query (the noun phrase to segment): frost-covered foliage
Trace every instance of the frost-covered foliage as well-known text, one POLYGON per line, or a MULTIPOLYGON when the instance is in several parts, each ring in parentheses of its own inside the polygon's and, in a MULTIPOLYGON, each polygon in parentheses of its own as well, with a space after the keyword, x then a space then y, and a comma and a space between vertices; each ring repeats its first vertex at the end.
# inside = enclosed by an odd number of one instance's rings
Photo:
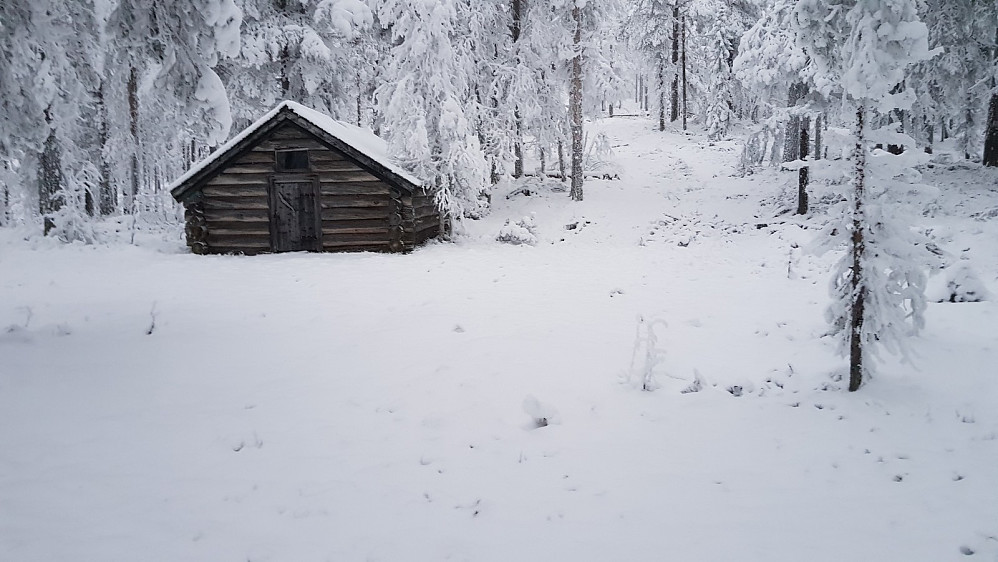
POLYGON ((928 47, 926 26, 919 21, 914 0, 889 1, 885 0, 801 0, 794 9, 798 44, 813 57, 815 88, 827 97, 839 91, 856 106, 854 136, 852 190, 836 231, 848 237, 849 250, 841 259, 832 280, 832 304, 827 317, 841 338, 840 351, 850 356, 850 390, 855 391, 873 370, 870 359, 876 358, 880 346, 907 359, 904 337, 922 328, 925 303, 925 261, 918 259, 925 247, 907 231, 909 223, 899 217, 899 200, 893 196, 894 178, 926 156, 911 149, 897 157, 882 151, 870 154, 868 142, 913 146, 914 140, 894 129, 877 131, 867 139, 867 127, 873 112, 888 113, 896 109, 909 109, 914 98, 900 86, 910 65, 933 56, 928 47))
POLYGON ((889 1, 885 0, 800 0, 795 7, 798 45, 811 55, 814 66, 814 85, 826 98, 839 91, 881 112, 909 108, 915 99, 912 92, 896 88, 905 80, 908 67, 933 56, 928 47, 927 28, 919 19, 916 2, 912 0, 889 1))
POLYGON ((725 136, 733 118, 733 96, 732 89, 733 83, 729 61, 731 56, 730 45, 731 32, 727 21, 728 11, 722 6, 706 33, 704 52, 704 58, 710 66, 707 75, 705 94, 707 98, 704 108, 704 122, 709 140, 718 140, 725 136))
POLYGON ((980 156, 984 138, 985 120, 989 99, 992 95, 997 67, 994 54, 998 48, 995 31, 998 27, 998 3, 978 0, 924 0, 920 18, 927 24, 930 47, 943 49, 938 55, 913 67, 912 77, 905 85, 914 91, 916 98, 909 121, 909 128, 918 139, 930 145, 954 136, 965 157, 976 158, 980 156))
MULTIPOLYGON (((878 149, 870 153, 862 204, 862 235, 864 247, 859 259, 861 271, 853 271, 855 257, 852 251, 845 253, 834 268, 830 286, 832 302, 826 312, 826 318, 832 327, 832 333, 839 334, 839 351, 848 356, 850 343, 850 324, 857 290, 862 290, 865 296, 864 314, 860 336, 864 350, 868 350, 872 359, 881 359, 880 349, 910 360, 909 336, 919 333, 925 322, 927 272, 941 265, 938 256, 929 250, 931 242, 916 226, 922 210, 938 193, 936 189, 919 183, 920 176, 913 166, 928 162, 928 156, 918 151, 908 151, 901 155, 894 155, 878 149), (858 288, 851 283, 855 274, 862 280, 858 288)), ((819 239, 823 249, 851 247, 854 228, 855 190, 850 190, 845 201, 829 213, 840 218, 830 223, 819 239)), ((887 130, 870 135, 871 141, 876 139, 905 142, 904 136, 887 130)), ((867 373, 875 372, 874 366, 867 363, 867 373)))
POLYGON ((797 43, 790 20, 795 2, 791 0, 777 0, 767 8, 762 17, 741 36, 737 55, 732 65, 732 72, 741 83, 759 96, 763 104, 772 105, 785 96, 788 89, 793 82, 799 81, 808 64, 808 56, 797 43))
POLYGON ((496 238, 497 241, 514 245, 536 245, 538 241, 536 233, 536 225, 533 216, 526 216, 518 221, 512 223, 508 218, 500 229, 499 233, 496 238))
POLYGON ((966 262, 962 261, 946 269, 946 277, 945 294, 938 298, 938 302, 979 302, 991 299, 991 295, 985 284, 971 266, 966 262))
POLYGON ((420 0, 379 0, 377 12, 380 21, 390 29, 394 42, 382 84, 375 93, 384 126, 383 131, 391 153, 418 176, 426 179, 437 191, 437 203, 441 210, 456 219, 480 214, 483 206, 481 196, 487 191, 488 167, 474 124, 479 108, 471 79, 475 63, 467 42, 461 40, 460 23, 472 8, 465 0, 446 0, 428 3, 420 0))
POLYGON ((366 4, 357 0, 324 0, 318 3, 296 0, 280 3, 269 0, 245 0, 243 41, 240 56, 227 64, 226 82, 241 128, 250 123, 259 115, 261 108, 269 108, 286 99, 301 103, 343 120, 357 121, 357 106, 368 93, 367 75, 361 71, 370 64, 365 58, 370 43, 363 37, 374 37, 370 32, 374 22, 374 14, 366 4))

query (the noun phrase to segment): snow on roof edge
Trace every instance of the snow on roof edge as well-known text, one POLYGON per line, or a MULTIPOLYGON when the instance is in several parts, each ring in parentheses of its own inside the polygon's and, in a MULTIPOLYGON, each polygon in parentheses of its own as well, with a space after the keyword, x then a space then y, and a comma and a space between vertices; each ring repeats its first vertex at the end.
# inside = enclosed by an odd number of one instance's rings
POLYGON ((386 142, 369 130, 336 120, 325 114, 290 100, 284 100, 253 123, 225 143, 207 157, 198 162, 170 184, 167 188, 171 193, 224 155, 235 146, 269 122, 284 109, 288 109, 318 128, 348 145, 353 147, 391 172, 420 187, 425 183, 398 164, 388 155, 386 142))

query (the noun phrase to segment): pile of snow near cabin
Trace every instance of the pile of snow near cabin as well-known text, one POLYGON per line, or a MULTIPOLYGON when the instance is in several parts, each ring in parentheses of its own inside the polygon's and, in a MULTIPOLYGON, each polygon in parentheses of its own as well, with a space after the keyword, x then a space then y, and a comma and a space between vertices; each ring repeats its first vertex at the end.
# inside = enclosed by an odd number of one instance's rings
POLYGON ((825 319, 832 270, 845 248, 818 251, 844 181, 832 164, 812 169, 812 213, 794 215, 798 173, 763 167, 743 176, 737 171, 742 143, 670 128, 661 133, 645 118, 619 117, 592 123, 610 143, 616 179, 587 178, 585 201, 572 203, 562 181, 529 177, 494 195, 490 215, 458 224, 455 243, 433 243, 408 255, 299 253, 250 257, 189 255, 179 227, 125 219, 103 223, 100 245, 64 244, 11 227, 0 232, 0 561, 638 560, 893 561, 998 560, 998 306, 998 172, 947 158, 942 150, 917 168, 922 192, 909 227, 929 240, 941 263, 928 279, 926 321, 907 363, 885 353, 859 392, 847 393, 848 369, 825 319))

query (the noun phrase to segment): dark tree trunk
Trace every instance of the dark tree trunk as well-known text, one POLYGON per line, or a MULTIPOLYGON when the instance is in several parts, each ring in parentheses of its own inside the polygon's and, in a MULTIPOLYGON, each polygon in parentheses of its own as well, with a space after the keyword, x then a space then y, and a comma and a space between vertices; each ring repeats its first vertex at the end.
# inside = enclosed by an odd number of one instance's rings
MULTIPOLYGON (((514 111, 515 129, 514 152, 514 178, 522 178, 524 174, 524 159, 522 145, 522 117, 518 105, 514 111)), ((512 10, 511 35, 514 52, 519 63, 519 42, 521 35, 523 11, 523 4, 524 0, 512 0, 512 10)))
POLYGON ((135 201, 138 194, 140 181, 139 174, 139 155, 140 151, 139 134, 139 112, 138 89, 138 70, 131 66, 127 87, 129 109, 130 129, 132 140, 130 163, 130 191, 126 198, 126 212, 135 213, 135 201))
POLYGON ((664 132, 665 128, 666 119, 665 92, 665 60, 664 55, 660 54, 658 58, 657 81, 657 95, 659 107, 659 130, 664 132))
POLYGON ((856 391, 862 385, 864 373, 864 352, 862 339, 865 316, 865 302, 867 290, 863 273, 863 265, 865 250, 865 241, 864 232, 865 222, 864 211, 866 159, 865 140, 865 107, 860 104, 856 115, 855 144, 853 152, 854 164, 852 226, 851 246, 852 264, 850 277, 850 370, 849 391, 856 391))
POLYGON ((998 94, 993 94, 990 99, 989 106, 983 156, 983 165, 993 167, 998 166, 998 94))
POLYGON ((687 130, 688 111, 687 98, 687 69, 686 36, 686 17, 684 13, 681 23, 681 39, 682 93, 682 109, 683 131, 687 130))
POLYGON ((582 110, 583 96, 582 69, 582 19, 581 10, 578 5, 574 5, 572 12, 575 27, 573 41, 575 52, 572 60, 571 79, 570 108, 572 147, 572 174, 570 196, 573 201, 583 201, 583 141, 583 114, 582 110))
POLYGON ((567 182, 566 165, 564 154, 564 145, 563 141, 559 140, 557 145, 558 149, 558 154, 559 176, 562 182, 567 182))
MULTIPOLYGON (((800 130, 802 125, 800 116, 792 115, 787 124, 784 139, 783 161, 788 162, 800 159, 799 144, 798 140, 801 134, 800 130)), ((795 107, 807 93, 807 86, 802 83, 795 83, 790 86, 788 93, 788 107, 791 108, 795 107)))
MULTIPOLYGON (((797 214, 803 215, 808 213, 808 201, 807 188, 809 181, 809 169, 806 165, 799 169, 798 178, 798 203, 797 214)), ((810 119, 806 117, 802 119, 800 130, 799 143, 799 154, 801 159, 807 158, 809 150, 809 141, 810 119)))
POLYGON ((49 134, 44 144, 39 160, 38 182, 39 200, 39 210, 42 216, 44 234, 48 235, 55 225, 52 215, 61 208, 62 204, 60 197, 63 181, 61 166, 61 153, 58 139, 52 121, 49 108, 45 112, 46 123, 49 128, 49 134))
MULTIPOLYGON (((994 78, 991 79, 991 85, 993 92, 990 98, 987 118, 983 157, 982 163, 986 166, 994 167, 998 165, 998 92, 993 91, 996 86, 994 78)), ((998 62, 998 28, 996 28, 995 39, 995 47, 992 54, 995 61, 998 62)))
POLYGON ((815 117, 815 124, 814 143, 815 147, 814 156, 814 160, 820 160, 822 157, 822 117, 820 114, 815 117))
POLYGON ((679 117, 679 71, 678 73, 680 32, 679 25, 679 9, 678 4, 673 6, 673 21, 671 61, 675 70, 671 86, 671 108, 670 121, 673 122, 677 121, 679 117))
POLYGON ((101 216, 108 216, 114 213, 116 205, 116 198, 111 178, 111 164, 108 144, 110 139, 109 124, 109 114, 105 96, 106 82, 102 80, 100 84, 97 97, 98 107, 98 116, 100 123, 98 134, 98 139, 100 147, 100 180, 97 210, 101 216))

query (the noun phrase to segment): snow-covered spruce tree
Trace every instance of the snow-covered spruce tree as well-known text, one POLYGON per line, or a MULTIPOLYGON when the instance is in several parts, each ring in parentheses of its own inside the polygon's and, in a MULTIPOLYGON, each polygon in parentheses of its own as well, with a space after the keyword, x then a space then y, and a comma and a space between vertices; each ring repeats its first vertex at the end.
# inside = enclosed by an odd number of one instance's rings
MULTIPOLYGON (((925 0, 922 19, 928 27, 930 47, 942 47, 943 52, 937 56, 914 66, 906 86, 916 92, 916 100, 911 110, 910 129, 913 136, 931 146, 952 137, 966 158, 976 158, 982 154, 982 141, 994 151, 998 150, 998 116, 990 111, 992 103, 998 104, 994 89, 998 48, 996 44, 998 29, 998 6, 993 2, 978 0, 925 0), (988 145, 989 134, 993 144, 988 145)), ((994 154, 995 161, 992 165, 998 164, 998 154, 994 154)))
POLYGON ((0 7, 0 67, 4 78, 0 82, 0 161, 5 172, 4 208, 20 214, 12 219, 18 223, 35 223, 40 217, 45 235, 54 234, 66 239, 87 239, 88 214, 93 212, 94 186, 77 183, 80 173, 96 155, 92 153, 93 139, 86 125, 92 94, 96 89, 100 60, 94 7, 85 2, 69 2, 53 4, 15 1, 0 7), (60 229, 55 216, 75 216, 74 228, 60 229))
POLYGON ((658 105, 658 131, 665 131, 666 102, 665 98, 667 77, 673 77, 672 113, 674 122, 678 116, 678 84, 675 79, 675 67, 679 54, 677 46, 678 40, 676 12, 679 8, 676 0, 639 0, 631 5, 624 28, 624 33, 630 41, 633 49, 652 62, 655 72, 655 99, 658 105))
POLYGON ((239 53, 242 12, 232 0, 196 0, 192 2, 161 2, 150 0, 114 3, 106 18, 104 39, 108 47, 102 92, 110 125, 108 139, 103 150, 114 163, 125 163, 110 168, 125 175, 123 199, 125 212, 137 211, 136 199, 164 198, 157 186, 166 178, 175 177, 193 158, 184 158, 184 152, 203 152, 226 141, 232 125, 230 106, 222 81, 214 70, 222 59, 234 57, 239 53))
POLYGON ((728 21, 729 15, 726 6, 722 5, 717 8, 715 16, 710 22, 705 35, 704 58, 708 65, 705 93, 706 101, 704 105, 704 122, 709 140, 718 140, 726 135, 733 117, 733 102, 731 69, 728 62, 733 58, 731 50, 731 32, 728 21))
POLYGON ((519 51, 523 61, 525 75, 521 73, 516 90, 520 93, 518 106, 524 123, 524 134, 533 137, 543 170, 550 156, 557 156, 559 172, 562 180, 567 180, 564 157, 564 146, 569 142, 567 109, 569 60, 564 54, 571 42, 570 31, 564 23, 563 9, 557 9, 548 2, 534 0, 529 3, 522 47, 519 51))
POLYGON ((743 111, 745 95, 731 72, 731 67, 736 56, 739 39, 744 32, 756 19, 758 10, 753 3, 739 0, 691 0, 688 9, 691 16, 687 30, 688 51, 693 57, 690 66, 691 74, 688 85, 699 121, 706 127, 713 129, 712 137, 717 138, 727 132, 727 126, 737 113, 743 111))
POLYGON ((436 200, 446 222, 478 214, 483 206, 481 199, 488 187, 488 166, 473 124, 479 109, 470 81, 475 64, 467 45, 461 38, 461 23, 473 7, 465 0, 443 0, 436 2, 417 0, 376 0, 377 14, 382 25, 388 26, 394 40, 384 72, 384 83, 376 89, 375 95, 390 153, 418 176, 427 180, 436 191, 436 200))
MULTIPOLYGON (((810 59, 797 43, 791 23, 795 0, 778 0, 763 13, 761 18, 742 35, 737 56, 732 67, 735 76, 746 90, 756 96, 762 113, 769 116, 760 130, 749 142, 773 145, 755 147, 756 153, 750 156, 752 163, 760 163, 765 154, 779 149, 782 132, 783 162, 804 158, 808 152, 810 137, 806 122, 813 111, 803 104, 806 100, 810 104, 815 100, 804 98, 803 93, 810 89, 810 59), (776 101, 787 99, 785 104, 776 101)), ((809 172, 806 166, 798 170, 798 214, 805 214, 808 208, 807 187, 809 172)), ((820 158, 821 113, 813 114, 815 123, 815 159, 820 158)))
POLYGON ((358 90, 367 90, 367 84, 358 84, 358 73, 367 61, 361 61, 358 52, 367 49, 361 38, 374 36, 365 32, 373 25, 373 13, 367 5, 357 0, 323 0, 319 2, 296 0, 244 0, 242 45, 239 56, 222 65, 219 70, 230 96, 238 129, 257 119, 264 108, 272 107, 281 100, 290 99, 345 120, 356 121, 358 90))
MULTIPOLYGON (((571 180, 570 197, 575 201, 583 200, 584 171, 583 166, 585 148, 584 117, 587 102, 595 98, 597 106, 606 92, 614 89, 615 73, 611 60, 612 54, 605 48, 609 43, 601 40, 609 29, 613 29, 621 13, 619 3, 615 0, 548 0, 555 14, 562 16, 568 15, 565 21, 571 43, 565 50, 569 53, 569 128, 571 135, 571 180), (594 88, 597 95, 591 94, 594 88)), ((615 80, 622 86, 622 80, 615 80)))
POLYGON ((906 353, 905 337, 923 325, 924 296, 924 266, 915 259, 906 225, 893 220, 884 184, 878 185, 868 163, 867 129, 870 112, 887 112, 912 105, 912 95, 895 87, 904 80, 906 68, 933 55, 928 48, 926 25, 920 22, 914 0, 801 0, 794 9, 799 45, 812 56, 816 68, 815 85, 826 96, 839 89, 855 107, 855 142, 852 155, 853 177, 849 204, 839 231, 849 236, 848 251, 835 269, 832 286, 833 302, 826 315, 841 337, 841 351, 850 357, 849 391, 856 391, 872 370, 871 357, 876 357, 878 345, 891 352, 906 353))

